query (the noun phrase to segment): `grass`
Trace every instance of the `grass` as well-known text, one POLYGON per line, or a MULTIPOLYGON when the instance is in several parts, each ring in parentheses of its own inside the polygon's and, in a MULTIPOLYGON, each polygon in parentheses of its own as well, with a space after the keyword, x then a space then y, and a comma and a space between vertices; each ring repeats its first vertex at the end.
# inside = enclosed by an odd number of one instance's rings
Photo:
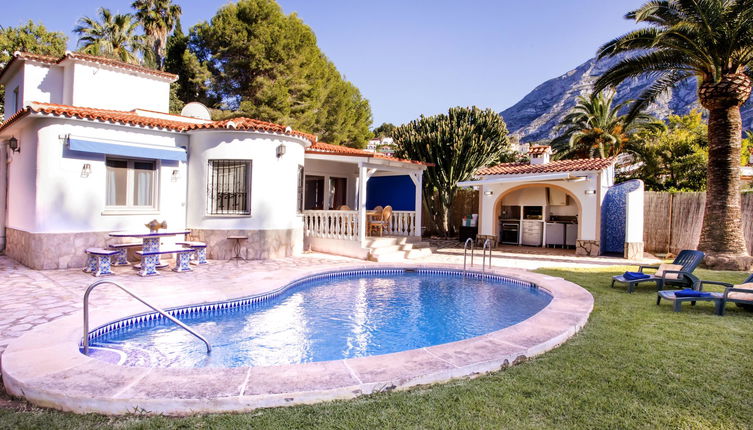
MULTIPOLYGON (((575 337, 555 350, 517 366, 474 379, 466 379, 399 392, 382 393, 351 400, 304 406, 261 410, 246 414, 222 414, 181 418, 132 416, 122 417, 71 414, 27 406, 0 410, 0 428, 90 428, 98 426, 120 428, 389 428, 621 428, 736 429, 753 428, 753 314, 729 305, 726 317, 714 316, 712 303, 700 303, 694 308, 686 307, 679 313, 672 312, 670 303, 655 306, 655 292, 649 287, 639 287, 638 291, 629 295, 622 289, 609 289, 609 276, 627 270, 623 266, 596 269, 544 270, 539 272, 563 277, 588 289, 595 296, 595 307, 588 325, 575 337)), ((714 272, 698 270, 700 278, 740 283, 746 275, 740 272, 714 272)))

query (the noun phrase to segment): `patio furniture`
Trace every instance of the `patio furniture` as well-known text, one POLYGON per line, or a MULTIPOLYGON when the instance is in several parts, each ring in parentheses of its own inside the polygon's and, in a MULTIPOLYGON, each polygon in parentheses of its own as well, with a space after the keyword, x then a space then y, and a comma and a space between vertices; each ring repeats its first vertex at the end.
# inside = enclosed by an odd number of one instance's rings
POLYGON ((89 273, 96 277, 113 274, 111 270, 111 257, 117 254, 119 251, 100 248, 86 248, 87 262, 83 270, 84 272, 89 273))
MULTIPOLYGON (((230 260, 241 260, 245 261, 248 259, 241 256, 241 241, 248 240, 248 236, 234 235, 236 236, 228 236, 227 239, 235 241, 232 248, 234 255, 230 260)), ((245 256, 247 257, 247 251, 245 256)))
POLYGON ((722 294, 722 300, 719 308, 717 314, 723 316, 725 312, 726 304, 729 302, 734 303, 738 306, 749 310, 753 310, 753 274, 750 274, 742 284, 734 285, 728 283, 713 281, 700 281, 704 284, 708 284, 717 285, 725 287, 725 291, 722 294))
MULTIPOLYGON (((186 230, 178 230, 174 231, 140 232, 113 232, 109 234, 110 237, 142 239, 142 252, 155 252, 160 250, 160 244, 161 238, 182 235, 190 234, 190 231, 186 230)), ((156 268, 162 268, 167 267, 167 264, 158 259, 156 268)), ((142 270, 141 266, 137 265, 133 267, 138 270, 142 270)))
POLYGON ((115 260, 111 265, 120 266, 125 266, 129 265, 127 258, 127 252, 128 248, 142 247, 142 243, 135 243, 126 243, 112 244, 108 245, 108 248, 118 251, 116 255, 114 256, 115 260))
POLYGON ((143 277, 160 275, 157 271, 157 265, 160 255, 171 254, 176 254, 176 263, 172 270, 176 272, 184 272, 193 271, 190 267, 190 256, 194 251, 190 248, 178 248, 174 249, 165 249, 154 251, 136 251, 136 254, 141 257, 140 269, 138 274, 143 277))
POLYGON ((662 290, 666 287, 698 289, 700 280, 692 274, 696 267, 703 261, 704 253, 700 251, 692 250, 683 250, 676 257, 671 266, 666 265, 654 266, 649 266, 643 265, 639 266, 639 273, 644 273, 644 269, 657 269, 656 273, 648 275, 648 277, 640 279, 629 279, 622 275, 613 276, 611 286, 613 289, 616 282, 627 284, 627 292, 632 293, 637 285, 646 282, 653 282, 657 285, 657 290, 662 290))
POLYGON ((338 210, 345 211, 349 211, 352 209, 347 205, 341 205, 338 209, 338 210))
POLYGON ((389 223, 391 218, 392 212, 392 207, 388 205, 381 212, 376 214, 375 216, 379 216, 379 220, 370 219, 368 225, 369 230, 370 234, 373 230, 379 230, 379 235, 382 236, 385 229, 389 231, 389 223))
POLYGON ((710 292, 705 293, 699 290, 691 290, 704 295, 700 296, 687 295, 683 296, 682 292, 687 290, 661 290, 657 292, 657 300, 656 304, 659 305, 662 299, 670 301, 674 303, 673 307, 675 312, 680 312, 682 303, 686 302, 690 302, 693 307, 697 301, 711 301, 715 302, 715 311, 718 315, 723 304, 723 297, 722 293, 710 292))
POLYGON ((201 265, 209 263, 206 259, 206 250, 207 246, 206 243, 195 241, 182 241, 175 244, 180 245, 185 247, 190 248, 194 251, 191 255, 192 264, 201 265))

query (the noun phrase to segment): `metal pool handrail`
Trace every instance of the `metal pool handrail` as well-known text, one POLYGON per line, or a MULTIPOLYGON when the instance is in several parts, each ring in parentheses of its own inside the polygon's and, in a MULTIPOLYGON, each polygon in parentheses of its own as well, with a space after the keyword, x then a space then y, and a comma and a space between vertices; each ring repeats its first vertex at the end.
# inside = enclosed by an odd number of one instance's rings
POLYGON ((464 247, 464 259, 463 270, 465 275, 466 268, 466 264, 467 252, 469 243, 470 243, 471 255, 471 266, 473 266, 474 248, 474 243, 473 239, 469 237, 465 242, 464 247))
POLYGON ((174 323, 202 341, 206 345, 207 353, 211 353, 211 346, 207 340, 186 325, 163 310, 145 301, 123 286, 116 282, 107 280, 99 280, 88 286, 83 298, 83 331, 84 329, 83 344, 84 354, 88 354, 89 346, 89 323, 88 298, 92 290, 96 287, 103 284, 110 284, 119 288, 134 298, 174 323))
POLYGON ((486 250, 488 245, 489 253, 489 258, 488 262, 490 270, 491 268, 491 264, 492 252, 491 243, 490 239, 487 238, 484 243, 483 245, 482 256, 482 272, 485 272, 486 250))

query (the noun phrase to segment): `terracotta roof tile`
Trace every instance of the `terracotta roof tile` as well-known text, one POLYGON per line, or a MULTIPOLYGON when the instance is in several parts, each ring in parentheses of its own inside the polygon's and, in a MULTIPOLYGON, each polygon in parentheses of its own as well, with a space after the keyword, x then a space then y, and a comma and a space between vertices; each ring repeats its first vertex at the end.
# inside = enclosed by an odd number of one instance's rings
POLYGON ((610 166, 615 163, 616 157, 601 159, 600 158, 590 159, 560 160, 538 165, 526 163, 504 163, 496 166, 484 168, 477 171, 477 175, 498 175, 521 174, 549 173, 579 171, 592 171, 601 170, 610 166))
POLYGON ((383 154, 363 150, 339 145, 334 145, 321 142, 315 142, 311 147, 307 148, 306 153, 322 153, 326 154, 339 155, 363 157, 375 158, 426 166, 433 166, 434 164, 388 156, 383 154))
POLYGON ((549 153, 551 154, 551 147, 548 145, 532 145, 529 149, 528 154, 533 155, 542 155, 548 152, 549 153))
POLYGON ((130 70, 174 80, 178 80, 178 75, 150 68, 124 62, 108 58, 73 52, 68 52, 56 62, 59 63, 68 58, 86 61, 130 70))
POLYGON ((229 119, 202 124, 195 124, 190 127, 192 129, 226 129, 249 130, 263 131, 275 133, 286 134, 301 137, 313 143, 318 139, 315 135, 301 132, 293 130, 289 127, 282 125, 263 121, 245 117, 238 117, 229 119))
POLYGON ((132 111, 123 111, 93 108, 71 106, 37 102, 33 102, 28 106, 8 118, 0 127, 0 132, 19 119, 32 113, 118 123, 129 125, 164 129, 181 132, 199 129, 233 129, 269 132, 301 137, 314 143, 316 139, 314 135, 298 132, 281 125, 245 118, 236 118, 231 120, 217 121, 204 124, 197 124, 178 120, 181 116, 173 115, 177 120, 171 120, 140 115, 132 111))
POLYGON ((11 59, 0 72, 1 79, 6 70, 10 68, 11 64, 18 60, 29 60, 41 62, 54 65, 62 62, 68 59, 91 62, 134 71, 146 74, 160 77, 172 80, 177 80, 177 75, 150 68, 124 62, 108 58, 79 53, 73 52, 67 52, 61 57, 50 56, 16 51, 11 59))

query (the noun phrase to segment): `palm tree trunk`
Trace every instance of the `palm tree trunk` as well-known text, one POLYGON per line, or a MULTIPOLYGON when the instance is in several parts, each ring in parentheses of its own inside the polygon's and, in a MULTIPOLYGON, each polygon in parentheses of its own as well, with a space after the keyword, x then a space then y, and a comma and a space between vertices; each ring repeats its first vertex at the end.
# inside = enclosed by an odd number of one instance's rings
MULTIPOLYGON (((731 97, 730 81, 723 79, 720 83, 714 84, 714 88, 701 88, 700 97, 702 102, 709 110, 708 132, 709 136, 709 156, 707 170, 707 193, 701 237, 698 248, 706 253, 705 264, 710 268, 721 270, 749 270, 753 261, 747 251, 742 224, 740 185, 740 158, 742 127, 740 108, 741 103, 735 102, 742 97, 731 97)), ((750 81, 747 81, 747 95, 750 95, 750 81)))

